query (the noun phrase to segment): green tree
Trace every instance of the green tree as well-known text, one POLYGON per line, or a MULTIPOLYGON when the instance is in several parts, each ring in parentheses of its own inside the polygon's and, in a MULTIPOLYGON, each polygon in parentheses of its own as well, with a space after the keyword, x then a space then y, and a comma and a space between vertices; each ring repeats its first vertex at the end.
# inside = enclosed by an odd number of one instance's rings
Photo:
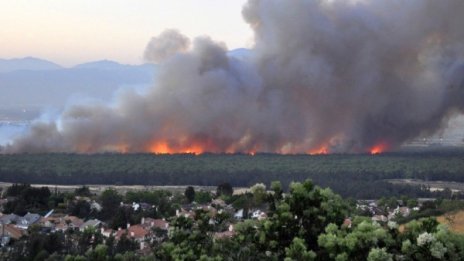
POLYGON ((86 228, 84 231, 79 233, 78 236, 77 240, 78 244, 78 250, 79 254, 83 254, 90 249, 94 248, 98 245, 102 243, 103 243, 103 237, 101 233, 93 228, 86 228))
MULTIPOLYGON (((250 249, 254 249, 266 254, 267 259, 284 259, 288 253, 293 253, 291 249, 300 248, 303 241, 305 248, 309 251, 318 248, 317 241, 317 237, 328 224, 332 223, 341 225, 348 213, 348 207, 339 196, 334 194, 330 189, 322 189, 314 185, 309 179, 302 183, 292 183, 290 186, 290 191, 285 197, 280 200, 276 200, 276 209, 268 219, 255 224, 256 229, 248 228, 248 230, 238 229, 238 235, 234 238, 251 240, 252 244, 249 242, 239 242, 241 244, 250 246, 250 249), (251 235, 244 235, 242 232, 251 233, 251 235), (295 238, 299 238, 295 242, 295 238)), ((261 194, 264 189, 260 184, 258 189, 253 189, 254 193, 261 194)))
POLYGON ((77 256, 67 255, 64 260, 67 261, 86 261, 87 259, 83 256, 79 255, 77 256))
POLYGON ((285 256, 285 261, 310 261, 315 259, 316 257, 316 253, 312 251, 308 251, 305 244, 304 240, 297 237, 293 239, 292 243, 289 247, 285 249, 286 257, 285 256))
POLYGON ((199 203, 200 204, 204 204, 208 203, 212 201, 212 196, 210 192, 206 191, 201 191, 201 190, 195 193, 195 202, 199 203))
POLYGON ((283 195, 283 191, 281 182, 279 181, 273 181, 271 184, 271 189, 274 193, 274 198, 277 200, 281 200, 283 195))
POLYGON ((436 219, 430 218, 415 220, 405 225, 404 231, 399 239, 399 243, 402 254, 409 260, 463 260, 464 256, 464 235, 456 234, 450 232, 445 225, 437 225, 436 219))
POLYGON ((68 205, 68 210, 67 208, 68 213, 74 216, 76 216, 80 218, 87 218, 89 215, 91 211, 91 208, 90 203, 84 200, 79 200, 77 201, 71 201, 68 205))
POLYGON ((129 251, 122 254, 120 253, 115 256, 114 260, 117 261, 138 261, 153 260, 155 259, 150 259, 150 257, 142 257, 142 258, 134 253, 129 251))
POLYGON ((124 253, 129 251, 133 251, 137 250, 139 246, 137 242, 136 242, 132 239, 128 237, 127 233, 126 233, 122 235, 120 239, 117 243, 116 248, 116 253, 124 253))
POLYGON ((188 186, 185 191, 184 194, 188 202, 189 203, 193 202, 195 198, 195 191, 193 187, 192 186, 188 186))
POLYGON ((86 252, 86 256, 88 261, 104 261, 109 260, 108 255, 108 248, 107 246, 103 244, 98 244, 94 249, 90 249, 86 252))
POLYGON ((113 229, 124 228, 128 225, 126 224, 132 224, 136 223, 135 217, 137 216, 134 213, 133 208, 129 207, 121 206, 113 210, 113 215, 111 219, 110 224, 113 229))
POLYGON ((19 197, 24 190, 27 189, 31 187, 30 184, 13 184, 13 185, 7 188, 5 195, 7 197, 19 197))
POLYGON ((120 204, 121 201, 122 203, 122 196, 118 194, 117 190, 111 189, 107 189, 101 194, 100 199, 102 206, 102 210, 100 214, 103 219, 107 220, 111 218, 113 216, 115 209, 117 209, 120 204))
POLYGON ((229 197, 233 195, 233 187, 229 184, 231 183, 222 183, 220 184, 219 184, 216 190, 216 196, 219 197, 224 196, 229 197))
POLYGON ((91 193, 89 187, 85 186, 81 186, 83 187, 76 188, 74 192, 74 193, 76 196, 89 197, 93 195, 91 193))
POLYGON ((33 261, 41 261, 46 259, 47 257, 48 259, 49 254, 46 250, 42 250, 34 256, 33 261))
POLYGON ((249 188, 252 194, 253 194, 253 198, 255 206, 259 206, 263 204, 264 203, 267 196, 266 191, 266 186, 262 183, 258 183, 249 188))
POLYGON ((394 241, 390 233, 385 228, 381 227, 378 223, 374 223, 369 220, 364 220, 359 223, 354 221, 352 230, 347 230, 338 225, 330 224, 326 227, 325 232, 319 235, 318 242, 320 248, 324 250, 323 254, 327 255, 326 258, 333 259, 360 260, 366 260, 372 248, 379 248, 385 246, 392 246, 394 241))
POLYGON ((367 259, 367 261, 393 261, 393 255, 388 253, 385 248, 373 248, 369 253, 367 259))

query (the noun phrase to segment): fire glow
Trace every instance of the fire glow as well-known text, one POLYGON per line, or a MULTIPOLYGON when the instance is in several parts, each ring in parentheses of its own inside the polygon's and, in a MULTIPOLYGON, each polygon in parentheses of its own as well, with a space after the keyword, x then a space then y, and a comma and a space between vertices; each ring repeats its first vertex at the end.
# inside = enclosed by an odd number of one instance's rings
POLYGON ((177 148, 171 146, 166 142, 161 142, 163 141, 159 142, 156 142, 151 145, 150 146, 148 150, 150 153, 159 154, 192 154, 197 155, 201 154, 205 152, 204 147, 198 144, 191 144, 193 145, 177 148))
MULTIPOLYGON (((312 155, 316 156, 319 155, 329 155, 333 153, 337 153, 337 151, 332 151, 331 147, 334 146, 326 144, 315 146, 314 149, 310 149, 304 152, 300 152, 296 150, 280 150, 277 152, 262 150, 261 151, 258 145, 249 150, 240 150, 236 148, 239 146, 233 146, 227 149, 222 150, 219 146, 215 146, 212 142, 206 142, 197 140, 192 142, 186 140, 178 141, 165 141, 161 140, 152 142, 142 151, 159 155, 187 154, 200 155, 206 153, 219 153, 232 154, 239 153, 254 156, 259 153, 277 153, 285 155, 300 154, 312 155)), ((372 155, 378 155, 389 151, 392 147, 386 142, 379 142, 372 146, 365 148, 364 151, 372 155)), ((107 149, 110 151, 114 151, 120 153, 131 153, 132 151, 128 145, 120 145, 107 149)), ((360 152, 364 150, 357 150, 360 152)))
POLYGON ((383 153, 387 151, 389 146, 385 143, 379 143, 370 148, 369 153, 372 155, 378 155, 383 153))
POLYGON ((329 154, 329 150, 328 150, 327 146, 324 146, 317 148, 309 151, 308 154, 311 155, 325 155, 329 154))

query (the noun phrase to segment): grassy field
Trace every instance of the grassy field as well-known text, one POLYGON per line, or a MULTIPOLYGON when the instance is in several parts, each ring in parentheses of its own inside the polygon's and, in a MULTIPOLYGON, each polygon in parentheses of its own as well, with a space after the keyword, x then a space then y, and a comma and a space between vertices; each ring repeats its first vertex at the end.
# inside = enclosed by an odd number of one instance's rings
MULTIPOLYGON (((124 194, 130 191, 141 191, 162 190, 166 190, 175 193, 184 193, 187 186, 155 186, 145 185, 147 186, 139 185, 122 185, 118 186, 114 185, 87 185, 91 193, 98 195, 104 191, 111 188, 119 192, 119 193, 124 194)), ((77 189, 81 187, 80 185, 65 185, 43 184, 32 184, 31 187, 48 187, 50 191, 67 192, 73 192, 77 189)), ((196 191, 206 191, 214 193, 216 192, 217 187, 211 186, 193 186, 196 191)), ((249 191, 249 188, 234 188, 234 194, 241 194, 249 191)), ((4 191, 14 183, 0 182, 0 190, 4 191)))
POLYGON ((456 182, 436 181, 427 181, 423 180, 407 179, 390 179, 386 181, 392 184, 410 185, 415 186, 419 186, 419 187, 423 186, 428 187, 430 191, 441 191, 445 189, 449 189, 453 191, 454 192, 460 192, 464 191, 464 183, 460 182, 456 182))
POLYGON ((460 210, 462 211, 448 213, 444 215, 437 217, 437 219, 440 223, 445 224, 454 232, 464 234, 464 210, 460 210))

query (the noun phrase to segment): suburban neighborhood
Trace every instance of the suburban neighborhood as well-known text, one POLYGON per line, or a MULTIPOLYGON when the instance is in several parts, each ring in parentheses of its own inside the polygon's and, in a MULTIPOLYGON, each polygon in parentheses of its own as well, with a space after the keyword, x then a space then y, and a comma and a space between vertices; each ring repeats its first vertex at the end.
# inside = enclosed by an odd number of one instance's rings
MULTIPOLYGON (((105 246, 105 251, 115 257, 130 253, 139 257, 162 255, 169 243, 179 238, 193 236, 197 230, 199 239, 215 242, 226 242, 233 239, 247 227, 255 227, 259 224, 266 224, 266 220, 279 211, 278 200, 287 200, 289 195, 283 192, 279 182, 272 184, 270 190, 263 184, 256 184, 243 192, 235 193, 229 183, 220 184, 215 191, 207 191, 189 186, 182 192, 177 191, 155 190, 129 191, 123 195, 113 188, 106 189, 99 194, 93 193, 85 185, 72 192, 62 192, 45 187, 36 187, 26 184, 14 184, 2 192, 0 220, 1 249, 0 254, 5 258, 20 254, 51 256, 52 253, 67 254, 64 256, 89 256, 100 247, 105 246)), ((437 209, 437 199, 382 198, 377 200, 353 200, 346 206, 352 210, 344 214, 341 227, 351 229, 358 216, 362 216, 381 226, 395 226, 413 219, 428 209, 437 209)))

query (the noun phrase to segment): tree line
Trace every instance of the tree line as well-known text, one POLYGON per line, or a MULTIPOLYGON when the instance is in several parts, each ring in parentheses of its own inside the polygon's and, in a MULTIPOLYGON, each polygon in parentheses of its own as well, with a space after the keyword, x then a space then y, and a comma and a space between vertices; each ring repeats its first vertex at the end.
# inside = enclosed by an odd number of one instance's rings
POLYGON ((0 181, 18 183, 74 184, 149 185, 196 185, 213 186, 217 184, 227 182, 236 187, 247 187, 257 183, 264 183, 269 185, 272 180, 279 180, 286 186, 292 181, 302 181, 309 178, 322 187, 329 187, 344 197, 365 198, 375 198, 403 194, 413 197, 425 197, 448 196, 430 192, 425 188, 391 184, 384 180, 406 178, 463 182, 464 153, 460 151, 442 153, 394 153, 378 155, 323 155, 317 156, 297 155, 258 154, 253 156, 242 154, 206 154, 197 156, 192 154, 170 155, 138 154, 95 154, 91 155, 77 154, 24 154, 0 155, 0 181))

